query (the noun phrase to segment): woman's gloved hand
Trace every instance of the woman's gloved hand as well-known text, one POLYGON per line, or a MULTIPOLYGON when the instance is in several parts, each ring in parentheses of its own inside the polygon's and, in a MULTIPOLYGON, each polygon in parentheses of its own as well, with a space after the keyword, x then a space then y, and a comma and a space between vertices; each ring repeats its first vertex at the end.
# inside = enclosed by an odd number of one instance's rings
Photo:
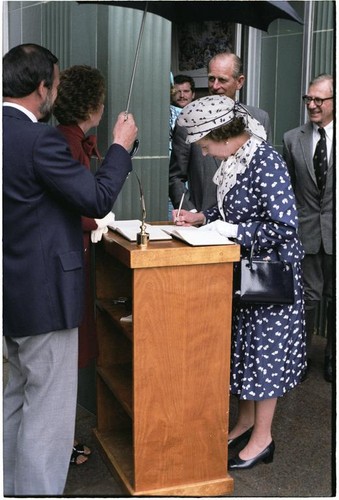
POLYGON ((102 235, 108 232, 108 226, 113 224, 115 220, 115 215, 113 212, 109 212, 104 218, 100 219, 94 219, 97 225, 97 229, 91 231, 91 239, 92 243, 96 243, 100 241, 102 239, 102 235))
POLYGON ((104 218, 100 219, 94 219, 98 227, 98 229, 101 229, 105 227, 113 224, 115 220, 115 215, 113 212, 109 212, 104 218))
POLYGON ((238 229, 238 225, 236 224, 231 224, 227 222, 225 222, 221 220, 217 220, 203 226, 198 230, 203 231, 215 231, 219 233, 221 235, 228 238, 235 238, 237 237, 238 229))
POLYGON ((108 232, 108 228, 106 225, 105 227, 96 229, 91 231, 91 239, 92 243, 96 243, 102 240, 102 235, 108 232))

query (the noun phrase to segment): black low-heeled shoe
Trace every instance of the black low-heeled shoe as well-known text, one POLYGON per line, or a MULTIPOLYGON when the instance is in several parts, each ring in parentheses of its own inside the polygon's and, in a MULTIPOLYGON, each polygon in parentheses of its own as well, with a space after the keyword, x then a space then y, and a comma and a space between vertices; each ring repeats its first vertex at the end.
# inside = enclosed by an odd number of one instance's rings
POLYGON ((261 462, 263 462, 266 464, 273 462, 274 453, 275 449, 275 445, 274 440, 261 452, 257 455, 251 459, 246 460, 242 460, 239 455, 235 458, 230 459, 228 462, 228 469, 230 470, 245 469, 249 469, 261 462))
POLYGON ((252 433, 253 429, 253 426, 246 431, 240 435, 233 439, 229 439, 228 442, 228 446, 229 448, 233 448, 237 446, 240 443, 247 440, 248 441, 252 433))

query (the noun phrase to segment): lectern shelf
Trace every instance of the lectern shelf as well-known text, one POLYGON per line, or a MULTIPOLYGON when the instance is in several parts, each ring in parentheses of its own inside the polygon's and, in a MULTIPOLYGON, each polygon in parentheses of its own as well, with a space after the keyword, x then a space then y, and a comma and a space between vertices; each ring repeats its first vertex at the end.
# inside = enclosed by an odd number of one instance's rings
POLYGON ((110 231, 96 250, 97 330, 99 345, 99 356, 97 362, 97 426, 94 431, 103 455, 110 469, 130 495, 163 496, 217 496, 233 492, 233 479, 227 474, 227 437, 228 433, 230 341, 233 265, 241 257, 238 245, 191 247, 176 240, 150 242, 146 250, 110 231), (123 295, 132 299, 132 310, 128 311, 123 304, 113 304, 113 300, 123 295), (132 323, 121 322, 121 317, 132 313, 132 323))

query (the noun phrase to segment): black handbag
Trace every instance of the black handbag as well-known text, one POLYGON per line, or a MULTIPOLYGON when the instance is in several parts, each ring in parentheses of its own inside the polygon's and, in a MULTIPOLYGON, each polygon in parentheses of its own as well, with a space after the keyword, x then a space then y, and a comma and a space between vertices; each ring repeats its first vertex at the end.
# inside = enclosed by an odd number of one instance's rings
POLYGON ((254 251, 256 240, 256 233, 255 231, 254 240, 251 247, 249 259, 241 259, 240 294, 239 299, 241 303, 258 304, 294 304, 294 285, 292 264, 281 260, 275 261, 268 261, 254 257, 254 251))

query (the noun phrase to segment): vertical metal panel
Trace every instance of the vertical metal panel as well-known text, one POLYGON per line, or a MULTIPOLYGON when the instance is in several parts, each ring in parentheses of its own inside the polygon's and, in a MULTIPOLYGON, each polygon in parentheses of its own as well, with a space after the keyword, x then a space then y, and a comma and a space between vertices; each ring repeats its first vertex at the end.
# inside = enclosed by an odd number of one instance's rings
POLYGON ((23 7, 21 27, 22 29, 22 41, 27 42, 40 44, 42 43, 40 25, 41 27, 42 13, 42 9, 41 5, 37 4, 33 4, 22 2, 22 7, 23 7), (39 29, 35 29, 38 25, 39 29))
POLYGON ((323 0, 321 1, 315 1, 314 3, 315 17, 315 21, 314 28, 316 31, 321 30, 328 30, 331 26, 333 29, 334 17, 334 12, 335 2, 328 0, 323 0))
POLYGON ((71 39, 71 26, 70 22, 71 16, 71 2, 48 2, 42 5, 43 12, 41 25, 42 37, 42 44, 58 57, 60 69, 64 69, 70 65, 70 50, 69 50, 71 39))
MULTIPOLYGON (((168 161, 169 113, 169 91, 171 24, 157 15, 147 14, 137 70, 129 110, 134 114, 139 130, 140 149, 133 162, 135 170, 141 179, 145 195, 148 221, 167 219, 168 193, 168 161)), ((142 12, 113 6, 109 9, 108 46, 108 89, 106 101, 109 116, 114 120, 118 113, 126 108, 129 87, 139 33, 142 20, 142 12)), ((114 208, 118 218, 140 218, 140 205, 137 182, 133 173, 127 181, 114 208)))
POLYGON ((81 64, 87 64, 96 67, 97 65, 97 49, 98 29, 96 20, 97 16, 97 10, 96 6, 92 4, 84 5, 80 5, 75 2, 71 2, 71 15, 70 19, 71 39, 68 49, 70 54, 70 65, 81 64))
MULTIPOLYGON (((97 65, 104 75, 107 83, 106 112, 98 130, 99 145, 103 155, 112 140, 112 126, 119 112, 125 109, 137 42, 143 12, 131 9, 101 5, 80 5, 72 1, 49 1, 47 2, 26 2, 16 2, 18 9, 9 13, 9 22, 13 24, 17 17, 32 25, 29 30, 41 35, 41 43, 58 56, 61 70, 73 64, 82 64, 97 65), (33 16, 29 13, 38 8, 41 12, 41 16, 33 16)), ((135 116, 139 129, 140 149, 137 157, 133 161, 135 169, 142 181, 145 194, 149 221, 167 219, 168 195, 168 163, 169 113, 169 88, 171 37, 171 23, 154 14, 147 14, 146 22, 133 94, 131 99, 130 110, 135 116)), ((136 178, 131 174, 114 208, 118 217, 123 218, 140 217, 138 192, 136 178)), ((14 38, 9 39, 10 48, 18 43, 14 38)), ((21 26, 21 42, 31 41, 24 38, 21 26)))
POLYGON ((312 78, 323 72, 332 73, 333 71, 334 55, 333 51, 334 33, 334 2, 325 0, 321 2, 314 2, 314 14, 313 37, 312 78))
MULTIPOLYGON (((21 2, 7 2, 8 11, 7 12, 7 21, 8 25, 7 28, 8 36, 8 40, 7 47, 3 46, 3 53, 7 52, 11 48, 22 43, 22 15, 21 2)), ((6 22, 6 19, 3 19, 3 22, 6 22)), ((2 30, 6 31, 6 27, 2 30)))
MULTIPOLYGON (((283 20, 272 22, 267 34, 262 32, 261 77, 259 106, 268 111, 272 122, 276 124, 274 138, 274 144, 277 149, 281 149, 282 131, 296 127, 307 120, 304 106, 301 101, 300 96, 306 90, 309 80, 321 72, 333 72, 333 56, 334 34, 333 28, 334 18, 334 2, 326 0, 320 1, 304 2, 292 1, 291 4, 304 19, 303 26, 283 20), (297 51, 301 51, 303 59, 299 64, 285 64, 289 59, 291 53, 295 59, 297 51), (276 43, 276 56, 272 59, 274 49, 273 44, 276 43), (294 39, 294 48, 287 42, 294 39), (283 31, 282 26, 288 26, 288 30, 283 31), (276 29, 277 22, 280 29, 276 29)), ((251 76, 247 76, 248 81, 251 76)))

